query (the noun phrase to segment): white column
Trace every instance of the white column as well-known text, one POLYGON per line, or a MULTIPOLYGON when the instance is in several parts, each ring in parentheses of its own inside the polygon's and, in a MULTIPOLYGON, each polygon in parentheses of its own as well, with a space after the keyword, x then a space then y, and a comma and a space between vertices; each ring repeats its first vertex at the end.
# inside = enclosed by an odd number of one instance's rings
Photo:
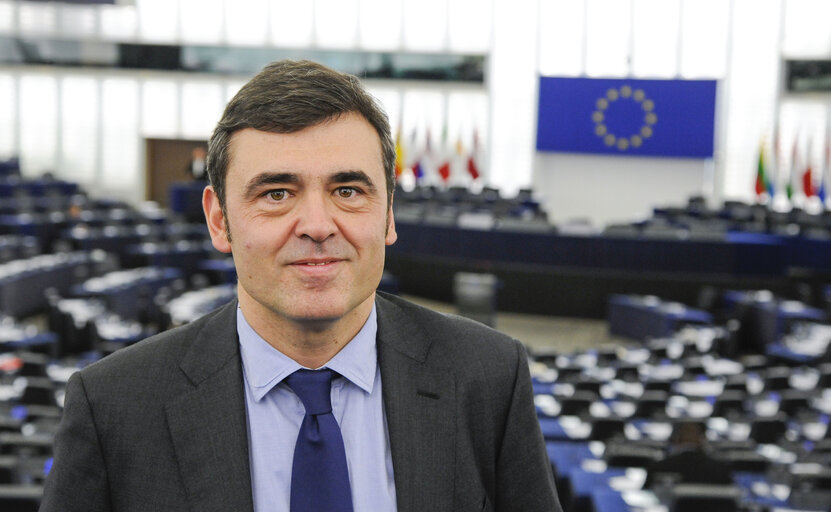
POLYGON ((490 109, 490 155, 487 182, 507 194, 515 193, 518 189, 531 186, 533 157, 535 150, 537 95, 538 80, 536 67, 537 61, 537 21, 538 3, 534 0, 494 0, 492 48, 486 78, 489 91, 490 109))

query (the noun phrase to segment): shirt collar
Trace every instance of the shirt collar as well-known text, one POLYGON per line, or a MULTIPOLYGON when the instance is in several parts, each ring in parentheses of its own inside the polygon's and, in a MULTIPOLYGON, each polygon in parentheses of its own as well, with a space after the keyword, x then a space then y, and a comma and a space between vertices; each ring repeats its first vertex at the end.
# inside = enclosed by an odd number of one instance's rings
MULTIPOLYGON (((275 386, 292 373, 304 367, 270 345, 254 331, 245 318, 239 306, 237 312, 237 328, 241 350, 244 375, 255 400, 259 401, 275 386)), ((374 303, 370 315, 358 334, 339 352, 323 366, 336 372, 366 392, 371 393, 374 386, 377 369, 376 335, 377 331, 377 315, 374 303)))

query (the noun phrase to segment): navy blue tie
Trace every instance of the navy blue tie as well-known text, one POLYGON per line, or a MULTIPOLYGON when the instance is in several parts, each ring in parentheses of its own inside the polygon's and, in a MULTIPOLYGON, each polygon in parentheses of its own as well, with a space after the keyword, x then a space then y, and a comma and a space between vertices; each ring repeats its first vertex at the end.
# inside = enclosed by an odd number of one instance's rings
POLYGON ((329 369, 317 370, 300 369, 286 378, 287 383, 303 403, 306 411, 297 440, 293 460, 290 501, 290 512, 353 512, 350 484, 343 440, 339 426, 333 415, 330 397, 332 379, 338 374, 329 369))

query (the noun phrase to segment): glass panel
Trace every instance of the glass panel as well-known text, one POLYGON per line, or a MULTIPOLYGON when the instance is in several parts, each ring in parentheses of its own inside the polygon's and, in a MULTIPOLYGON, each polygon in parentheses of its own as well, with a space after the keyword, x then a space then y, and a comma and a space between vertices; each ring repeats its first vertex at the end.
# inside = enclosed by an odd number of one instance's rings
POLYGON ((15 6, 13 2, 9 0, 0 0, 0 33, 13 31, 15 27, 15 6))
POLYGON ((98 151, 98 81, 91 77, 70 77, 61 80, 61 164, 58 172, 61 177, 89 184, 94 181, 98 151))
POLYGON ((17 99, 16 76, 11 74, 2 74, 0 77, 0 159, 5 159, 18 156, 16 147, 17 143, 16 137, 18 132, 16 125, 17 99))
POLYGON ((179 133, 179 89, 178 83, 172 80, 146 80, 142 86, 142 127, 141 132, 144 137, 177 137, 179 133))
POLYGON ((234 45, 264 45, 268 38, 268 0, 225 0, 225 26, 228 43, 234 45))
POLYGON ((182 87, 182 137, 190 139, 207 139, 215 127, 220 118, 224 105, 223 100, 223 89, 220 83, 216 82, 200 81, 198 82, 185 82, 182 87))
POLYGON ((203 43, 208 44, 222 41, 223 9, 223 3, 216 1, 190 0, 179 0, 180 13, 181 37, 184 43, 203 43))
POLYGON ((678 49, 679 13, 680 8, 679 0, 634 0, 633 9, 633 37, 632 74, 637 77, 660 78, 667 78, 676 76, 678 71, 678 49))
POLYGON ((89 36, 96 35, 97 29, 97 25, 95 7, 89 6, 80 6, 63 4, 59 4, 58 18, 61 32, 68 35, 75 36, 89 36))
POLYGON ((101 138, 102 142, 101 179, 103 186, 121 190, 131 190, 140 184, 139 155, 140 137, 138 131, 138 83, 134 80, 123 78, 107 78, 102 81, 101 102, 102 107, 101 120, 101 138))
POLYGON ((728 52, 729 13, 730 3, 722 0, 682 0, 681 31, 682 36, 681 45, 681 74, 683 78, 722 78, 726 75, 728 52))
POLYGON ((583 73, 584 63, 584 46, 585 6, 583 0, 552 0, 540 2, 539 27, 539 71, 540 75, 559 76, 576 76, 583 73))
POLYGON ((775 119, 780 58, 779 53, 780 1, 734 0, 733 23, 731 27, 732 53, 730 57, 730 79, 726 84, 729 101, 725 102, 726 139, 723 151, 725 156, 724 177, 724 192, 726 197, 752 197, 759 143, 764 136, 770 139, 775 119))
POLYGON ((356 46, 357 40, 358 7, 357 0, 315 0, 315 42, 319 47, 328 48, 351 48, 356 46))
POLYGON ((448 11, 449 17, 448 22, 449 50, 455 52, 479 52, 484 53, 489 50, 492 30, 492 19, 493 5, 492 0, 449 0, 448 11))
POLYGON ((137 28, 137 14, 134 6, 111 5, 104 5, 99 7, 100 25, 101 34, 102 38, 109 40, 126 41, 131 41, 135 39, 137 28))
POLYGON ((401 37, 402 17, 402 5, 400 1, 378 0, 360 0, 359 41, 361 48, 373 50, 394 50, 400 48, 402 41, 401 37))
POLYGON ((404 22, 403 26, 404 46, 405 50, 424 51, 438 51, 446 48, 448 39, 447 34, 447 0, 404 0, 404 22))
POLYGON ((312 40, 314 13, 314 2, 310 1, 282 0, 271 0, 270 8, 271 30, 272 42, 278 46, 293 47, 311 46, 312 40))
POLYGON ((179 9, 174 7, 170 1, 146 0, 135 0, 138 15, 139 39, 143 41, 154 42, 175 42, 179 36, 178 26, 179 22, 179 9))
POLYGON ((631 0, 587 0, 587 48, 586 71, 589 76, 623 77, 628 75, 630 71, 629 66, 631 19, 631 0))
POLYGON ((785 2, 785 17, 783 47, 783 53, 790 57, 828 57, 831 46, 831 30, 829 30, 829 20, 831 20, 831 3, 826 0, 803 0, 795 1, 785 2))
POLYGON ((366 84, 368 92, 375 98, 376 98, 388 116, 393 136, 398 128, 401 119, 402 95, 399 89, 380 86, 374 86, 370 84, 366 84))
POLYGON ((57 149, 56 141, 58 125, 57 120, 57 80, 53 75, 23 74, 20 80, 20 152, 21 164, 25 173, 31 176, 37 176, 46 171, 55 172, 57 149))
POLYGON ((242 80, 237 81, 233 81, 226 84, 225 90, 225 94, 223 106, 223 111, 225 105, 231 100, 246 82, 242 80))
POLYGON ((18 4, 19 16, 19 31, 26 33, 52 33, 56 31, 57 25, 56 4, 51 3, 47 4, 39 3, 21 2, 18 4))

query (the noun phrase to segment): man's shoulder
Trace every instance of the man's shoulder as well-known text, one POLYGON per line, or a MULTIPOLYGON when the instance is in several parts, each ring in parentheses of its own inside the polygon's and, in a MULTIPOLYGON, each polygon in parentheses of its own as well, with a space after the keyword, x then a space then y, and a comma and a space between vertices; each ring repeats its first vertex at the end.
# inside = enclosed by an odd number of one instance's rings
POLYGON ((429 329, 436 329, 454 334, 470 333, 474 336, 505 341, 511 339, 509 336, 481 323, 468 318, 448 313, 439 312, 420 305, 400 297, 384 293, 378 292, 379 302, 382 310, 393 310, 394 314, 406 317, 415 323, 429 329))
POLYGON ((392 332, 404 338, 403 343, 414 343, 425 342, 429 344, 429 351, 433 354, 470 356, 475 353, 482 357, 492 356, 514 358, 521 343, 509 336, 479 322, 453 314, 443 313, 435 311, 402 298, 378 292, 379 324, 384 326, 383 332, 392 332))

